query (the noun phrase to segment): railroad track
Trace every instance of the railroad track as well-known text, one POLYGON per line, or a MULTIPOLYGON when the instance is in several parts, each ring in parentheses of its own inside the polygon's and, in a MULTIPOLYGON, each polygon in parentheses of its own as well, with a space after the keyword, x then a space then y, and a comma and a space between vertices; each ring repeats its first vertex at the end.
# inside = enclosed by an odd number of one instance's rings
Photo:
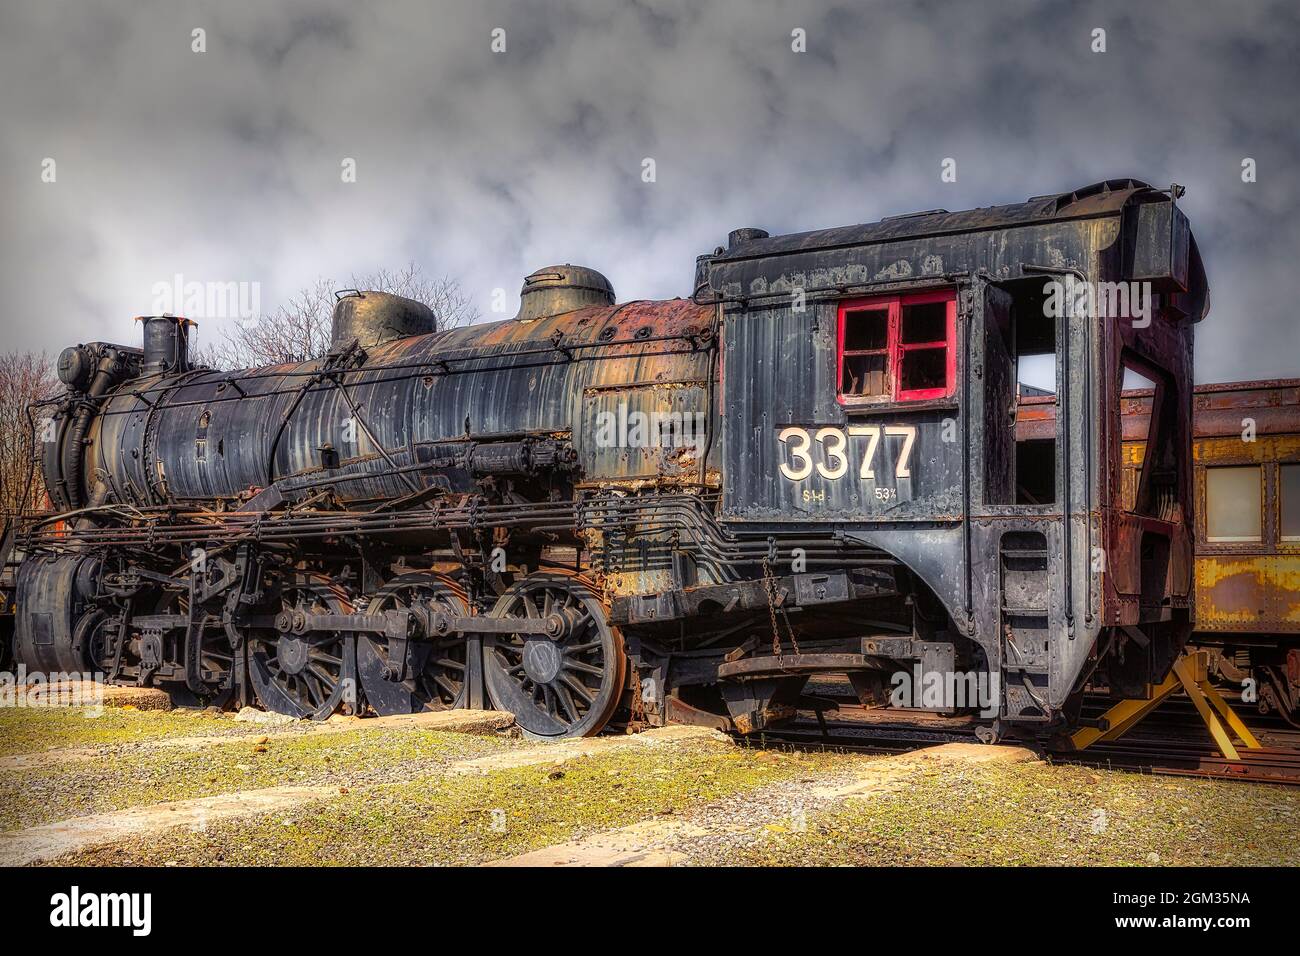
MULTIPOLYGON (((1240 749, 1241 761, 1228 761, 1214 748, 1189 701, 1171 701, 1118 742, 1097 743, 1083 751, 1038 747, 1050 762, 1165 775, 1192 776, 1247 782, 1300 786, 1300 732, 1281 721, 1252 716, 1251 728, 1267 746, 1256 750, 1240 749)), ((845 694, 819 692, 818 700, 834 705, 822 713, 802 710, 799 718, 786 726, 743 738, 748 745, 788 747, 798 749, 828 749, 877 754, 899 753, 943 743, 976 741, 986 722, 971 717, 949 717, 921 711, 865 709, 845 694)), ((1090 702, 1084 709, 1105 710, 1101 702, 1090 702)))
POLYGON ((1084 751, 1070 752, 1048 751, 1052 762, 1148 772, 1165 775, 1194 776, 1286 785, 1300 785, 1300 750, 1279 748, 1239 749, 1240 761, 1228 761, 1210 745, 1173 739, 1152 738, 1093 745, 1084 751))
POLYGON ((751 746, 790 746, 805 749, 828 749, 880 754, 894 754, 951 742, 971 742, 977 739, 973 730, 969 732, 910 728, 904 724, 869 726, 856 721, 826 720, 823 726, 815 720, 800 719, 780 728, 767 730, 748 736, 735 735, 737 739, 751 746))

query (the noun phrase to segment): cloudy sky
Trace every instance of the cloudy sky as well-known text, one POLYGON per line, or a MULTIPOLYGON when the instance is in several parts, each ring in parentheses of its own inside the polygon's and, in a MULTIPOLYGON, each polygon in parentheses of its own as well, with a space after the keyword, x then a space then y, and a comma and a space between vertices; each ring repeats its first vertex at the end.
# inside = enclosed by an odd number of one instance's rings
MULTIPOLYGON (((1300 13, 1293 2, 999 2, 995 3, 561 2, 144 2, 122 4, 0 0, 0 278, 5 306, 0 347, 56 350, 75 340, 135 341, 130 317, 150 310, 156 284, 172 280, 257 283, 266 311, 315 279, 413 263, 460 280, 482 314, 493 319, 493 289, 504 288, 512 316, 522 276, 553 261, 586 263, 609 275, 621 299, 689 295, 694 259, 744 224, 787 233, 940 206, 953 209, 1015 201, 1119 176, 1186 185, 1185 205, 1207 261, 1214 310, 1197 335, 1200 381, 1300 374, 1300 322, 1295 317, 1300 241, 1300 13), (957 182, 939 181, 944 157, 957 159, 957 182), (1245 157, 1257 161, 1257 182, 1241 182, 1245 157), (1095 28, 1106 30, 1106 53, 1091 52, 1095 28), (806 53, 791 51, 795 29, 806 31, 806 53), (655 159, 656 182, 641 181, 646 157, 655 159), (355 159, 356 182, 342 182, 345 158, 355 159), (206 52, 193 52, 195 28, 205 30, 206 52), (505 53, 491 50, 497 28, 505 30, 505 53)), ((221 336, 220 319, 203 322, 199 336, 221 336)))

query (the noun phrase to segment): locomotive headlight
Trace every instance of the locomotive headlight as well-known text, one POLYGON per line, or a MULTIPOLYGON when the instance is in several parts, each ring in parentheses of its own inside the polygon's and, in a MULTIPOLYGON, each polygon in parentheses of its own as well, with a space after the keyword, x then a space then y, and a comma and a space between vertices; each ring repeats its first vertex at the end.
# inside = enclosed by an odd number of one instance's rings
POLYGON ((95 368, 94 356, 87 347, 79 345, 66 348, 60 354, 57 365, 57 373, 60 381, 72 389, 82 390, 87 386, 95 368))

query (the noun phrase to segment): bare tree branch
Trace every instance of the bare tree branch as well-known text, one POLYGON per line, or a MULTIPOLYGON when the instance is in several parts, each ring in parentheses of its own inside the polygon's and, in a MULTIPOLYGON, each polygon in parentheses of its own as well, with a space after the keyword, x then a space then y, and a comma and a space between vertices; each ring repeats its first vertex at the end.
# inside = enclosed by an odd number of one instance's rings
POLYGON ((428 305, 437 317, 439 330, 470 324, 480 316, 456 280, 448 276, 430 277, 414 262, 398 270, 383 269, 363 275, 353 274, 345 284, 324 277, 298 293, 273 313, 243 325, 235 326, 227 338, 202 343, 193 353, 195 362, 226 369, 304 362, 324 355, 329 347, 331 320, 336 290, 346 288, 386 292, 404 296, 428 305))
POLYGON ((33 474, 39 449, 34 431, 39 430, 39 419, 29 420, 28 407, 31 403, 50 397, 58 387, 53 363, 45 353, 8 352, 0 354, 0 525, 10 516, 42 507, 44 500, 44 486, 39 474, 33 474))

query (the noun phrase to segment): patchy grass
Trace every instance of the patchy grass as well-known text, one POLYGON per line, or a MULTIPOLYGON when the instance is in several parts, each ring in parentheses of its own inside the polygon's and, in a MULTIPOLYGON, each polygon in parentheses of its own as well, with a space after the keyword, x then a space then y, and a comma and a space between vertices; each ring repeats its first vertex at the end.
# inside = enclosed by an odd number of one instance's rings
POLYGON ((738 749, 724 743, 707 741, 661 747, 612 750, 562 763, 499 770, 480 776, 438 776, 350 792, 324 804, 314 804, 290 814, 272 814, 215 826, 202 833, 182 829, 59 858, 59 865, 251 864, 262 865, 474 864, 514 855, 660 815, 679 814, 699 804, 792 778, 813 778, 831 765, 843 765, 844 756, 816 754, 793 755, 738 749))
POLYGON ((762 865, 1282 865, 1300 865, 1300 789, 1106 771, 1078 767, 1022 764, 948 767, 918 775, 900 790, 852 801, 809 819, 806 831, 777 835, 699 862, 762 865))
POLYGON ((389 780, 406 780, 433 772, 455 760, 483 756, 515 744, 498 738, 406 728, 362 728, 314 735, 290 734, 270 736, 263 727, 256 736, 201 746, 136 749, 85 760, 0 772, 0 830, 18 829, 72 817, 164 802, 281 785, 315 786, 336 784, 342 787, 389 780))
POLYGON ((280 785, 338 786, 339 796, 289 811, 242 818, 195 832, 180 828, 60 858, 59 863, 96 865, 223 864, 475 864, 522 853, 659 816, 686 816, 709 827, 710 836, 679 847, 693 864, 820 865, 1300 865, 1300 789, 1033 764, 941 765, 921 769, 883 792, 837 804, 807 803, 806 786, 853 773, 864 757, 831 753, 789 753, 736 747, 709 739, 602 750, 570 761, 491 770, 483 775, 447 774, 451 762, 536 745, 526 742, 405 727, 366 727, 307 735, 301 725, 269 728, 196 712, 105 711, 95 720, 71 709, 0 710, 0 755, 75 747, 102 751, 85 759, 0 771, 0 831, 100 812, 280 785), (156 746, 166 738, 230 737, 204 746, 156 746))
POLYGON ((0 708, 0 756, 42 752, 55 749, 111 747, 185 736, 259 736, 269 733, 265 727, 233 721, 230 717, 196 710, 150 711, 106 707, 100 709, 50 707, 46 708, 0 708))

